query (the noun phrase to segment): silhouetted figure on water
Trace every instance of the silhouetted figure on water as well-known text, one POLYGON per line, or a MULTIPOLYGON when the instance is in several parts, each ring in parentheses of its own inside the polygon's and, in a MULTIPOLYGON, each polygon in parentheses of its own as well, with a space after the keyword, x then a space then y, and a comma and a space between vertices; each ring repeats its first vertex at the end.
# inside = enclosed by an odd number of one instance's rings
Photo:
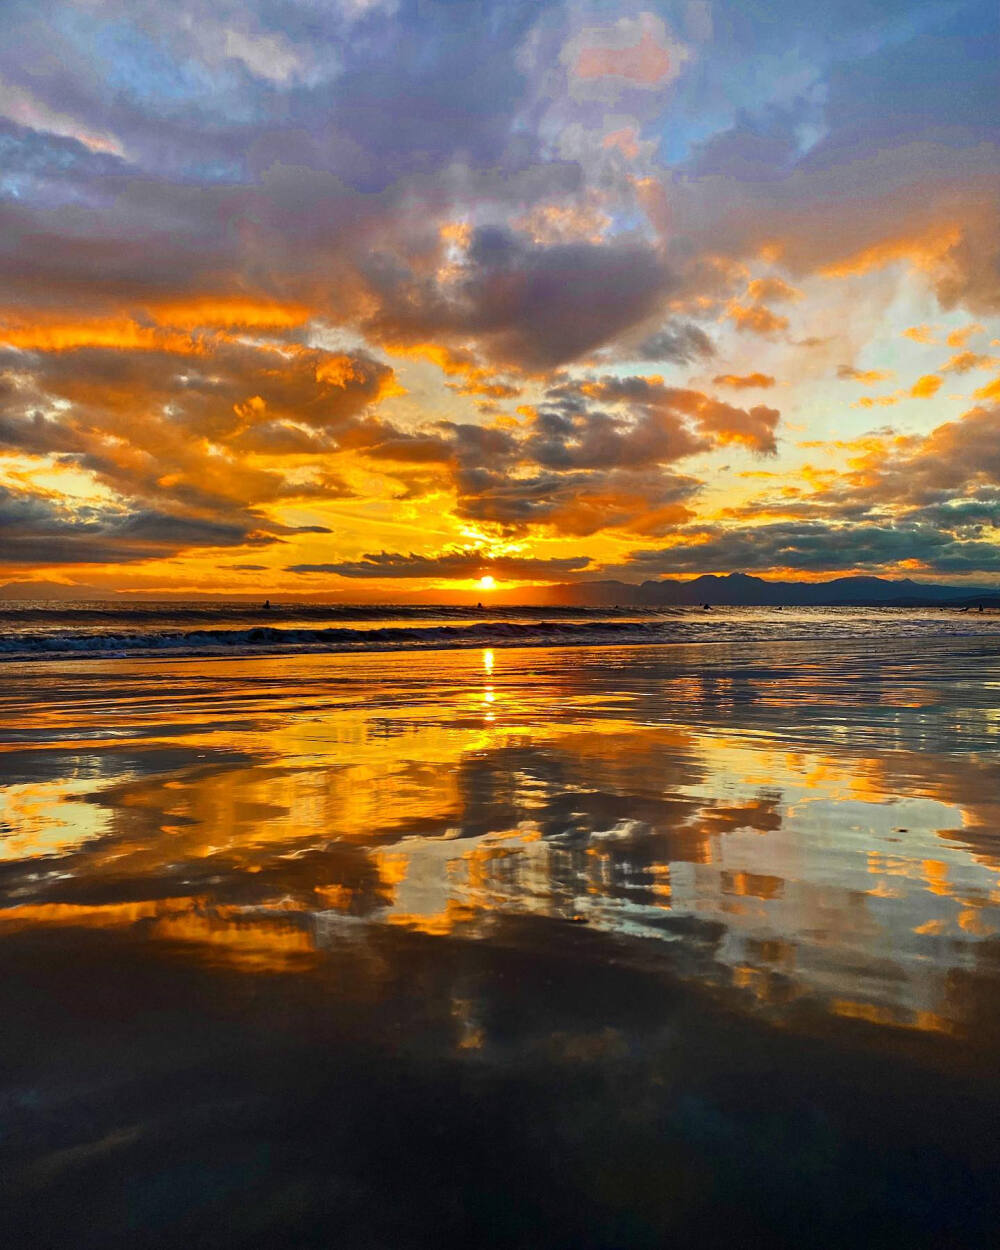
POLYGON ((270 610, 271 605, 269 599, 266 599, 263 605, 263 610, 270 610))

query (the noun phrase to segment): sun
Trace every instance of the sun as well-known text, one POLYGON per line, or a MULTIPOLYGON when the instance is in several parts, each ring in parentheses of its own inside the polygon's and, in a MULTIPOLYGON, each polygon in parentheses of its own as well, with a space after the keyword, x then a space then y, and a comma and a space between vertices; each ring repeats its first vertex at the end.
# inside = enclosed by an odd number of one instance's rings
POLYGON ((496 582, 492 575, 484 575, 479 580, 479 588, 483 590, 491 590, 495 588, 496 582))

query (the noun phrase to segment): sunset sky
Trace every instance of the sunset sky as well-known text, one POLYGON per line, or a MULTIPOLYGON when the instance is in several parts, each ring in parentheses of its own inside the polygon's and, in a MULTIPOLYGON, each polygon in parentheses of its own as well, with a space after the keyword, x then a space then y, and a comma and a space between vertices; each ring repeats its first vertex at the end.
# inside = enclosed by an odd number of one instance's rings
POLYGON ((951 582, 1000 580, 1000 43, 996 0, 910 3, 887 0, 684 0, 661 4, 403 0, 6 0, 0 11, 0 582, 38 579, 153 595, 197 592, 367 598, 496 585, 730 572, 810 579, 857 572, 951 582))

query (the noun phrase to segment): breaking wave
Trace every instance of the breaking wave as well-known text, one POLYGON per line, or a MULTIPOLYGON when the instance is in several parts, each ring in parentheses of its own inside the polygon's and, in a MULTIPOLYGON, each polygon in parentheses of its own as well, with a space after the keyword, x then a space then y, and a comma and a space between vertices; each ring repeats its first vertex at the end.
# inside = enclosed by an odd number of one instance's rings
MULTIPOLYGON (((456 609, 413 612, 413 619, 394 608, 390 624, 370 610, 355 610, 355 623, 318 626, 302 623, 305 612, 297 608, 295 624, 238 626, 227 611, 224 624, 203 628, 177 628, 179 613, 170 617, 174 628, 162 628, 163 617, 131 608, 106 613, 118 628, 101 628, 91 614, 84 628, 67 628, 66 611, 57 610, 46 617, 44 627, 6 630, 0 638, 0 660, 20 660, 162 656, 222 656, 385 651, 438 648, 728 642, 799 641, 896 636, 953 637, 988 634, 1000 636, 1000 615, 972 618, 941 611, 907 612, 889 609, 831 610, 804 609, 794 614, 733 608, 711 613, 688 609, 622 614, 573 611, 563 619, 523 619, 531 613, 520 609, 515 619, 461 619, 456 609)), ((12 614, 4 611, 0 620, 9 621, 12 614)))
POLYGON ((170 653, 174 655, 275 653, 305 651, 397 650, 415 647, 533 645, 576 643, 599 643, 607 640, 637 642, 666 640, 662 622, 602 621, 579 623, 555 621, 523 622, 497 621, 450 625, 400 625, 360 629, 348 627, 307 628, 256 626, 246 629, 229 628, 135 632, 77 632, 66 630, 13 634, 0 639, 0 658, 36 658, 81 655, 110 656, 170 653))

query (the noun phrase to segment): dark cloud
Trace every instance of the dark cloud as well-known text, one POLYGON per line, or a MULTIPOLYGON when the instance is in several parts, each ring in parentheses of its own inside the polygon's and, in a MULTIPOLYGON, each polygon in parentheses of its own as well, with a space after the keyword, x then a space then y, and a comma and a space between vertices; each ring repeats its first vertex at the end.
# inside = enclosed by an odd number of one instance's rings
POLYGON ((682 542, 662 550, 637 550, 624 566, 633 577, 666 574, 784 569, 810 573, 853 569, 878 571, 909 561, 915 561, 922 572, 957 574, 1000 571, 1000 550, 994 542, 963 541, 928 524, 835 525, 817 522, 757 524, 739 530, 710 527, 687 531, 695 542, 682 542))
POLYGON ((477 229, 459 268, 444 281, 427 278, 384 262, 371 265, 367 276, 380 301, 380 309, 366 324, 367 332, 389 342, 476 337, 486 357, 496 363, 530 371, 550 369, 594 351, 655 313, 674 283, 657 250, 629 238, 602 244, 570 243, 545 247, 533 244, 504 228, 477 229))
POLYGON ((715 346, 707 334, 695 324, 682 322, 667 325, 646 338, 640 343, 636 352, 636 358, 675 364, 689 364, 699 359, 713 356, 716 352, 715 346))
POLYGON ((492 556, 480 549, 450 552, 434 556, 384 552, 365 555, 361 560, 326 564, 301 564, 289 566, 289 571, 301 574, 334 574, 351 578, 478 578, 487 574, 501 578, 532 578, 561 577, 580 572, 591 563, 587 557, 541 559, 513 556, 492 556))
POLYGON ((652 407, 639 413, 635 419, 626 419, 600 411, 566 412, 563 406, 540 410, 531 434, 525 441, 524 450, 531 460, 546 469, 555 470, 625 468, 640 469, 655 464, 670 463, 709 448, 709 442, 691 430, 680 415, 668 409, 652 407))
POLYGON ((649 457, 661 461, 703 450, 714 444, 742 443, 758 453, 773 454, 776 450, 775 432, 780 419, 778 410, 764 406, 741 409, 693 390, 667 386, 658 378, 607 375, 587 382, 564 384, 548 393, 566 402, 583 396, 605 402, 627 405, 634 415, 635 423, 632 434, 638 444, 648 439, 656 448, 672 435, 684 447, 671 453, 665 445, 659 455, 652 449, 649 457))
POLYGON ((613 470, 570 473, 538 473, 528 476, 515 476, 479 468, 466 470, 458 476, 459 497, 456 511, 461 518, 495 525, 504 530, 518 531, 530 526, 545 526, 565 535, 586 536, 611 528, 650 534, 663 533, 692 516, 688 504, 703 487, 698 479, 660 469, 644 471, 613 470))
POLYGON ((0 530, 4 534, 0 560, 6 564, 90 564, 130 562, 168 557, 196 548, 219 548, 269 545, 280 540, 261 518, 245 514, 225 521, 208 517, 195 517, 150 510, 126 511, 94 506, 73 509, 40 495, 17 493, 0 485, 0 530))

